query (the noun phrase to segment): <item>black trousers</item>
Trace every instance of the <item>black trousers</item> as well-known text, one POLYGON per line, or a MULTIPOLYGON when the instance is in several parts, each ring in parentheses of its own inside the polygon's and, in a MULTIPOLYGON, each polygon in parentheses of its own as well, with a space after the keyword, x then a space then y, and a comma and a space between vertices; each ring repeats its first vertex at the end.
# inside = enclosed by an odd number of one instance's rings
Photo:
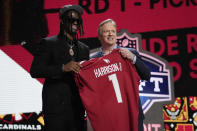
POLYGON ((140 98, 139 101, 139 110, 138 123, 138 131, 144 131, 143 124, 144 116, 141 103, 140 98))
POLYGON ((85 131, 85 120, 82 118, 78 118, 78 120, 75 120, 71 117, 66 116, 68 115, 61 114, 60 115, 50 116, 44 116, 44 120, 45 124, 44 129, 43 131, 85 131))

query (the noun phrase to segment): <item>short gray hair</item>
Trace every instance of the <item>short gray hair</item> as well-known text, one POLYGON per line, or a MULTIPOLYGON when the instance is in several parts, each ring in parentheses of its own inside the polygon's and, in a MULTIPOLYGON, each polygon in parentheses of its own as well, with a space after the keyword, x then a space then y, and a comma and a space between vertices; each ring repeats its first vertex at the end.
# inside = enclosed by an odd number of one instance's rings
POLYGON ((112 23, 113 24, 115 28, 117 28, 116 23, 114 20, 110 19, 107 19, 103 21, 99 24, 97 31, 98 35, 100 35, 101 28, 104 24, 108 23, 112 23))

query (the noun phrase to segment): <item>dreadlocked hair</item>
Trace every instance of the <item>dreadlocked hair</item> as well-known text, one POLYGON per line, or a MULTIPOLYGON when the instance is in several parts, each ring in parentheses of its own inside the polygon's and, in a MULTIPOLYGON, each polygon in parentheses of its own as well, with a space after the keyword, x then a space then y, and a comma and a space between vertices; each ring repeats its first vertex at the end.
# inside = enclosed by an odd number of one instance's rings
MULTIPOLYGON (((74 10, 70 10, 66 12, 60 17, 60 20, 62 20, 62 22, 60 22, 60 35, 63 36, 64 36, 64 33, 65 29, 69 28, 70 31, 72 27, 72 25, 69 20, 69 19, 73 17, 71 16, 73 15, 69 16, 69 12, 74 10), (70 23, 70 27, 66 27, 69 25, 70 23)), ((71 34, 75 40, 78 40, 78 34, 79 32, 80 36, 84 35, 83 21, 82 20, 81 15, 77 12, 79 16, 79 21, 77 25, 78 27, 78 31, 76 33, 72 34, 71 34)))

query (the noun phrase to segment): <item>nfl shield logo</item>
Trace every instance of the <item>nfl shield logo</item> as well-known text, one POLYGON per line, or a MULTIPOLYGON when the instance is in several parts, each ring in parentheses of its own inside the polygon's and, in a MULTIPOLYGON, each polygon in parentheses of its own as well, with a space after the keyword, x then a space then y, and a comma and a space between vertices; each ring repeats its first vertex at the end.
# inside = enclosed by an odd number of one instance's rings
POLYGON ((131 34, 126 30, 121 30, 117 35, 117 42, 118 46, 130 48, 133 48, 137 50, 141 56, 146 65, 148 66, 151 72, 151 77, 149 81, 141 81, 141 83, 139 87, 141 103, 142 103, 142 108, 145 115, 149 109, 150 110, 152 105, 155 103, 160 102, 168 102, 173 100, 174 93, 173 92, 172 73, 172 69, 168 66, 168 62, 158 56, 155 55, 149 52, 142 50, 141 41, 141 35, 139 34, 131 34))

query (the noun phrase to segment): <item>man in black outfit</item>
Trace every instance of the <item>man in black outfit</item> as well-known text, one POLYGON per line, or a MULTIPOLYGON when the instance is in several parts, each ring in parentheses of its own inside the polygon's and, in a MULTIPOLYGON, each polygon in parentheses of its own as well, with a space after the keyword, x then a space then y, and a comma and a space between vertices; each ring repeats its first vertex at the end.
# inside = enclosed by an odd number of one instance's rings
POLYGON ((81 16, 84 10, 78 5, 66 5, 61 8, 59 12, 60 24, 60 33, 54 36, 42 39, 40 45, 39 52, 35 55, 31 66, 30 73, 33 78, 45 78, 42 95, 43 104, 44 122, 45 122, 44 131, 85 131, 84 114, 84 109, 82 104, 80 98, 74 79, 73 72, 78 73, 80 70, 81 65, 77 62, 84 60, 89 60, 89 48, 84 44, 78 41, 78 34, 84 34, 82 20, 81 16))

